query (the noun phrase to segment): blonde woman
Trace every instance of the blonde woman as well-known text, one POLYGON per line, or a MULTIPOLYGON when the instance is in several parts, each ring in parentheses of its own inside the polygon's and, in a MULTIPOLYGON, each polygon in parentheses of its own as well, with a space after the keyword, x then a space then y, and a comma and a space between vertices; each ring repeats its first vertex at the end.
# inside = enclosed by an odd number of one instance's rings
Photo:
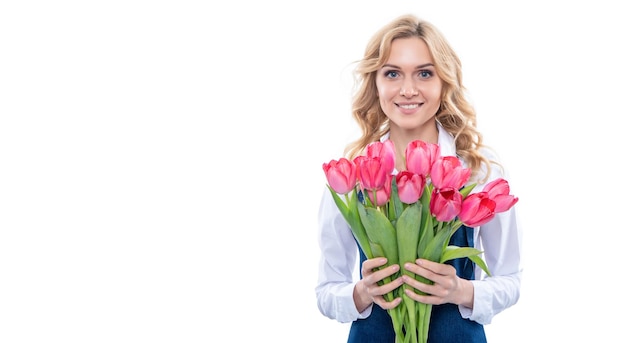
MULTIPOLYGON (((316 289, 318 307, 323 315, 340 322, 352 322, 347 342, 394 342, 394 332, 387 310, 399 306, 401 297, 388 302, 381 296, 405 284, 428 294, 422 296, 407 289, 407 295, 414 300, 434 305, 429 330, 429 342, 487 342, 483 325, 490 323, 495 315, 515 304, 519 299, 522 270, 521 259, 521 233, 516 221, 515 208, 497 214, 494 219, 480 227, 462 227, 453 236, 450 244, 475 247, 484 251, 483 257, 493 275, 488 277, 467 258, 453 260, 444 264, 419 259, 406 265, 407 270, 432 281, 432 286, 404 276, 380 287, 377 282, 399 271, 398 264, 378 269, 387 263, 384 258, 366 259, 329 193, 324 192, 319 211, 319 244, 321 249, 318 282, 316 289), (353 272, 360 256, 360 278, 354 281, 353 272)), ((355 70, 358 82, 351 111, 362 132, 361 137, 346 148, 346 157, 351 159, 362 153, 367 144, 377 141, 392 140, 396 150, 396 172, 405 170, 404 151, 409 143, 417 139, 439 145, 441 154, 459 157, 472 172, 472 181, 479 183, 472 192, 479 192, 487 182, 505 175, 494 154, 483 145, 482 136, 476 127, 476 113, 464 94, 461 65, 458 57, 444 37, 433 25, 412 15, 404 15, 392 21, 374 34, 355 70)))

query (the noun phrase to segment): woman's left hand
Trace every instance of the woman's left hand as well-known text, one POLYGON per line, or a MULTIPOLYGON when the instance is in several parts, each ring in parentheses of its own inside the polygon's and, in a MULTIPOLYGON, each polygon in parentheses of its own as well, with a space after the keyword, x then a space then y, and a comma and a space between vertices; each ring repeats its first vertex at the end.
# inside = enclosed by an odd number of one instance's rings
POLYGON ((436 305, 450 303, 461 305, 469 308, 473 308, 473 285, 470 281, 457 277, 455 268, 451 265, 439 263, 422 259, 417 259, 415 263, 406 263, 405 267, 407 271, 412 272, 425 278, 432 281, 432 285, 420 282, 406 275, 402 275, 404 283, 426 294, 422 295, 418 294, 409 288, 406 289, 406 294, 412 299, 419 302, 436 305))

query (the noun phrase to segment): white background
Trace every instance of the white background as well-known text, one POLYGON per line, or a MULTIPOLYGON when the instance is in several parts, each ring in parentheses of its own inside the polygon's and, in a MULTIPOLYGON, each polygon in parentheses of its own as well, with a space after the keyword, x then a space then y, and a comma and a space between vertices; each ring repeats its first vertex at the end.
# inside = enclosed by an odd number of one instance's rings
POLYGON ((0 4, 0 342, 293 342, 297 341, 344 342, 349 325, 332 321, 318 313, 314 292, 317 269, 317 207, 325 183, 321 164, 337 157, 358 133, 350 117, 351 63, 359 58, 373 31, 399 14, 412 13, 434 22, 444 33, 463 60, 465 83, 478 112, 478 126, 506 165, 524 231, 526 267, 520 303, 497 316, 486 328, 490 342, 617 341, 623 330, 620 316, 624 303, 621 282, 624 233, 623 166, 624 68, 623 33, 626 27, 617 1, 310 1, 129 1, 7 1, 0 4))

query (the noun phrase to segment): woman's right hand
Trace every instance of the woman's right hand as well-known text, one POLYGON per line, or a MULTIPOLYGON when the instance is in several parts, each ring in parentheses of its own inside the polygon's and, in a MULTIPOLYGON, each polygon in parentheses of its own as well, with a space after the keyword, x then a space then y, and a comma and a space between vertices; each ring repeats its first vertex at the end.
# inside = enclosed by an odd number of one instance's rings
POLYGON ((403 280, 399 277, 387 284, 379 286, 378 282, 390 276, 399 271, 399 265, 395 264, 381 269, 377 269, 387 263, 387 259, 383 257, 379 257, 364 261, 361 268, 362 279, 358 281, 354 289, 353 296, 358 312, 362 312, 373 303, 375 303, 385 310, 394 308, 398 306, 402 299, 399 297, 387 302, 383 296, 397 288, 403 284, 403 280))

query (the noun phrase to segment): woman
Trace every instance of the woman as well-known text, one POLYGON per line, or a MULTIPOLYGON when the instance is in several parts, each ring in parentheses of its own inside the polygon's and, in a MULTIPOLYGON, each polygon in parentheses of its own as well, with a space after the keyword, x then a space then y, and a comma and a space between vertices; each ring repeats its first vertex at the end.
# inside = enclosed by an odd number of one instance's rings
MULTIPOLYGON (((404 283, 427 294, 422 296, 407 289, 407 295, 414 300, 433 305, 428 342, 486 342, 483 325, 490 323, 494 316, 519 301, 522 269, 521 262, 521 232, 517 225, 514 208, 496 215, 494 219, 479 227, 471 228, 464 226, 455 233, 450 243, 459 246, 473 246, 484 251, 483 257, 493 274, 487 278, 469 259, 457 259, 445 264, 420 259, 406 265, 407 270, 432 281, 431 286, 404 275, 383 286, 377 285, 379 281, 399 271, 397 264, 378 269, 387 263, 384 258, 366 259, 356 242, 349 227, 338 210, 329 192, 324 192, 319 211, 319 241, 321 252, 318 283, 316 289, 318 306, 323 315, 341 322, 353 322, 347 342, 394 342, 394 332, 387 310, 400 305, 401 297, 388 301, 381 296, 399 287, 404 283), (360 257, 360 280, 352 280, 358 254, 360 257)), ((419 140, 439 145, 441 154, 459 157, 467 168, 472 170, 472 181, 478 184, 471 192, 479 192, 489 181, 505 176, 502 168, 482 142, 482 134, 476 129, 476 113, 464 94, 460 60, 442 34, 432 25, 411 15, 404 15, 387 24, 372 37, 355 71, 359 86, 353 100, 352 113, 362 132, 362 136, 346 148, 346 157, 352 159, 363 152, 368 143, 390 139, 396 150, 396 172, 405 170, 404 152, 410 141, 419 140)))

